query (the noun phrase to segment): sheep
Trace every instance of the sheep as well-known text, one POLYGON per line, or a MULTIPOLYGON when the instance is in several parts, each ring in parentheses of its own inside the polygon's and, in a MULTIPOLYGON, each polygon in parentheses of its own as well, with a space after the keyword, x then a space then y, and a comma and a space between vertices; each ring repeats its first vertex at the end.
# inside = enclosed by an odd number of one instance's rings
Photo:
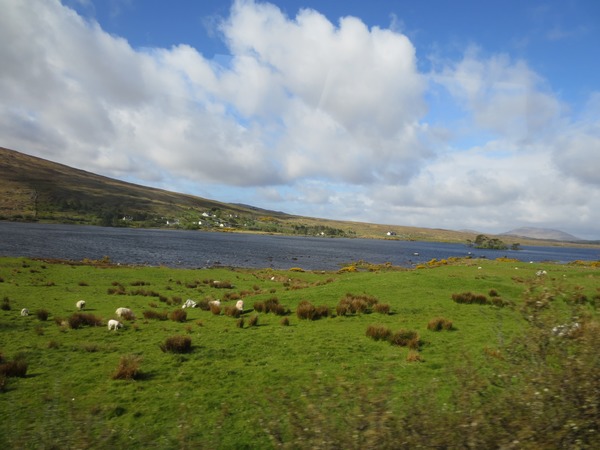
POLYGON ((135 319, 135 315, 133 314, 132 310, 128 308, 120 307, 115 312, 118 317, 122 318, 126 318, 135 319))
POLYGON ((189 308, 193 308, 197 307, 197 303, 191 299, 187 299, 185 303, 182 305, 182 309, 189 308))
POLYGON ((76 304, 77 309, 80 310, 80 311, 85 309, 86 302, 83 300, 79 300, 76 304))
POLYGON ((243 312, 244 303, 243 300, 238 300, 236 304, 236 309, 242 312, 243 312))
POLYGON ((213 300, 208 302, 209 306, 215 306, 220 307, 221 304, 220 300, 213 300))
POLYGON ((536 273, 537 276, 539 277, 547 274, 548 273, 544 270, 538 270, 536 273))
POLYGON ((123 324, 116 320, 112 319, 108 321, 108 330, 116 330, 123 327, 123 324))
POLYGON ((27 308, 23 308, 21 311, 21 316, 28 316, 29 314, 29 310, 27 308))

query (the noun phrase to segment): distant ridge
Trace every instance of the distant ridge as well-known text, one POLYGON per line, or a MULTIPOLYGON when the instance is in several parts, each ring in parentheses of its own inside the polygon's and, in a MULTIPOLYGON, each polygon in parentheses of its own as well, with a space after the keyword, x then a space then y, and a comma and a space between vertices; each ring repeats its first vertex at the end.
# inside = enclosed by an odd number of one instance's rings
POLYGON ((531 227, 521 227, 501 234, 501 235, 508 236, 523 237, 527 238, 549 240, 573 242, 574 241, 580 241, 581 239, 568 233, 558 230, 541 228, 531 227))

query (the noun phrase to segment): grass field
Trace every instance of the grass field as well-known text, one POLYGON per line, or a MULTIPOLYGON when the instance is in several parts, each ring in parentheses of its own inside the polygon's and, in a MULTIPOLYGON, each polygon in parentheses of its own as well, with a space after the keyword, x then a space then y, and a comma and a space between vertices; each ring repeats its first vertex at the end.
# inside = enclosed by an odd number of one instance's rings
POLYGON ((352 265, 338 272, 321 272, 229 269, 221 268, 196 270, 115 266, 106 261, 69 262, 0 258, 0 444, 2 448, 260 448, 599 448, 600 360, 597 350, 600 338, 596 306, 600 300, 600 269, 596 263, 561 265, 466 259, 436 262, 410 271, 388 266, 352 265), (105 326, 118 307, 130 307, 136 316, 115 332, 105 326), (219 298, 221 311, 180 307, 188 298, 203 304, 219 298), (168 338, 178 337, 173 346, 184 353, 166 351, 168 338), (26 367, 25 376, 10 376, 10 368, 26 367), (231 308, 241 298, 245 303, 241 316, 231 308), (321 316, 317 321, 299 318, 308 311, 321 316), (267 303, 279 305, 277 313, 263 311, 267 303), (75 303, 85 299, 86 309, 78 313, 75 303), (85 325, 86 319, 101 322, 101 326, 85 325), (191 340, 191 351, 177 344, 191 340), (553 333, 552 328, 562 323, 568 326, 553 333), (459 303, 477 297, 481 303, 459 303), (22 307, 29 310, 29 316, 21 316, 22 307))

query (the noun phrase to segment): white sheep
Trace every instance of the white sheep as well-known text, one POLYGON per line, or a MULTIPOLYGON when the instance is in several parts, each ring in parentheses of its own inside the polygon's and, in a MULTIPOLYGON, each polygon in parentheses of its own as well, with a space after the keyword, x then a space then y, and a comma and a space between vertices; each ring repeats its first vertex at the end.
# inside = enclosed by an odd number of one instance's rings
POLYGON ((236 304, 236 309, 243 312, 244 304, 243 300, 238 300, 236 304))
POLYGON ((544 270, 538 270, 536 273, 537 276, 539 277, 547 274, 548 273, 544 270))
POLYGON ((29 310, 27 308, 23 308, 21 311, 21 316, 28 316, 29 314, 29 310))
POLYGON ((131 318, 135 318, 135 316, 132 311, 132 310, 128 308, 120 307, 115 312, 118 317, 122 318, 126 318, 130 317, 131 318))
POLYGON ((116 330, 123 327, 123 324, 116 320, 112 319, 108 321, 108 330, 116 330))
POLYGON ((185 303, 182 305, 182 309, 189 308, 195 308, 197 305, 197 303, 191 299, 187 299, 185 303))
POLYGON ((76 304, 77 309, 80 310, 80 311, 85 309, 86 302, 83 300, 78 300, 76 304))
POLYGON ((213 301, 209 301, 208 304, 210 306, 215 306, 220 307, 221 305, 221 304, 220 300, 211 300, 213 301))

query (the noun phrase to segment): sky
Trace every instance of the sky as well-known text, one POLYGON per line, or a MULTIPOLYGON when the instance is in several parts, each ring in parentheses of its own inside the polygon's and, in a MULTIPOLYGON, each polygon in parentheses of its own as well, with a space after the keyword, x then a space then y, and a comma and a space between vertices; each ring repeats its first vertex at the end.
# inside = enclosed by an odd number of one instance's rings
POLYGON ((0 146, 118 179, 225 202, 241 203, 304 216, 385 224, 499 233, 523 226, 558 229, 584 239, 600 239, 600 1, 592 0, 417 1, 211 0, 0 0, 0 146))

